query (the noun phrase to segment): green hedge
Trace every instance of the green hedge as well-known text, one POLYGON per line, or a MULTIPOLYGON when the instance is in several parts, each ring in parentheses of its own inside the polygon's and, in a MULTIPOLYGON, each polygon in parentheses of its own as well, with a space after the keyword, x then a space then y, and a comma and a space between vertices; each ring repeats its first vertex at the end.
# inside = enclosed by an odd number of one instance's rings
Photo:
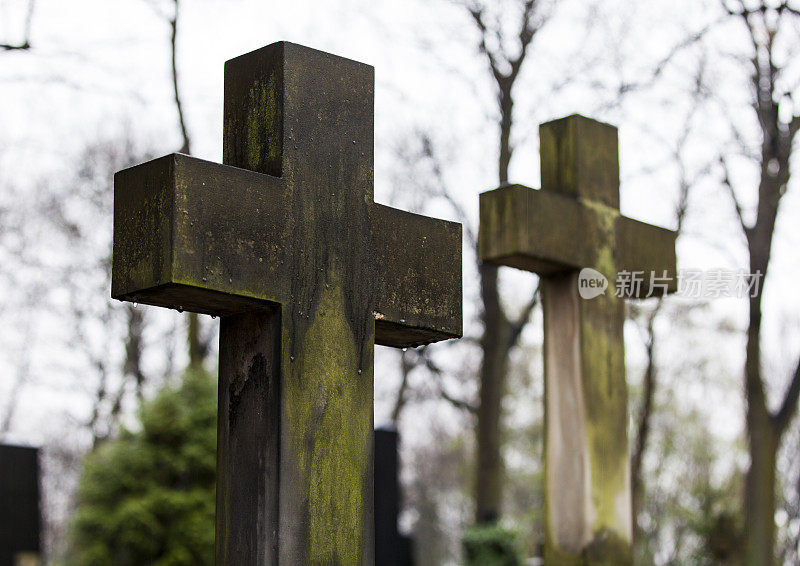
POLYGON ((203 372, 191 372, 185 375, 179 387, 163 389, 154 400, 144 403, 140 413, 141 428, 137 431, 123 430, 117 439, 108 442, 86 458, 78 492, 77 507, 72 526, 72 546, 66 564, 86 566, 137 566, 145 564, 153 566, 212 566, 214 561, 215 468, 216 456, 216 380, 203 372))
POLYGON ((497 525, 488 525, 486 526, 474 526, 467 529, 463 539, 463 546, 466 566, 521 566, 524 561, 518 545, 519 535, 517 531, 497 525))

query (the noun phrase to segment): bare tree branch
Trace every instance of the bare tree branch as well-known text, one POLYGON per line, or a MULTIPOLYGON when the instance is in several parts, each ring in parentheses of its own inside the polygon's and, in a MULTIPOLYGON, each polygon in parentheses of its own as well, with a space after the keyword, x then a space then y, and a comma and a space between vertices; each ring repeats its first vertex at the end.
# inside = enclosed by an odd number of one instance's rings
POLYGON ((472 413, 477 412, 477 407, 466 400, 459 399, 449 394, 445 388, 441 378, 445 372, 433 361, 428 351, 428 347, 425 346, 416 350, 418 358, 430 372, 436 376, 437 387, 440 397, 447 401, 455 407, 461 409, 466 410, 472 413))
POLYGON ((668 53, 654 66, 645 80, 634 82, 621 83, 618 88, 618 96, 622 96, 638 90, 642 90, 654 84, 657 79, 661 76, 675 58, 678 55, 688 48, 698 43, 723 20, 719 19, 705 25, 699 30, 693 33, 672 47, 668 53))
POLYGON ((17 50, 29 50, 31 46, 27 40, 22 43, 18 44, 0 44, 0 50, 8 51, 17 50))
POLYGON ((719 156, 719 162, 723 170, 723 175, 722 184, 728 191, 734 205, 735 211, 737 218, 745 236, 749 236, 750 229, 746 224, 744 220, 743 211, 741 204, 735 192, 731 179, 728 166, 724 156, 719 156))
MULTIPOLYGON (((180 11, 180 0, 173 0, 173 10, 171 16, 166 16, 170 29, 170 54, 171 76, 173 91, 173 98, 177 113, 182 142, 179 152, 187 155, 191 154, 191 140, 187 125, 179 83, 177 64, 177 41, 180 11)), ((186 317, 188 330, 187 337, 190 360, 189 365, 193 367, 202 367, 204 361, 208 354, 210 347, 210 336, 203 337, 202 326, 198 313, 188 313, 186 317)), ((147 4, 151 6, 156 12, 161 13, 149 0, 145 0, 147 4)))
POLYGON ((477 407, 469 402, 456 398, 448 393, 444 388, 440 381, 438 384, 439 392, 439 396, 446 401, 458 409, 467 411, 473 414, 477 413, 477 407))
MULTIPOLYGON (((140 402, 143 398, 143 388, 146 378, 142 366, 141 359, 143 347, 143 340, 144 320, 143 311, 136 306, 128 303, 125 306, 128 322, 128 336, 126 342, 126 356, 124 366, 124 373, 133 377, 136 385, 136 392, 140 402)), ((115 407, 118 412, 119 409, 119 403, 115 403, 115 407)))
POLYGON ((413 366, 410 361, 410 358, 408 350, 401 350, 401 381, 393 409, 391 413, 391 420, 395 427, 397 426, 401 412, 405 406, 407 401, 408 378, 413 366))
POLYGON ((176 105, 183 142, 180 153, 191 154, 190 143, 190 139, 187 128, 179 88, 177 68, 177 37, 179 14, 179 0, 173 0, 174 4, 174 10, 172 18, 168 19, 171 31, 170 37, 171 53, 171 66, 174 100, 176 105))
POLYGON ((509 60, 511 68, 509 76, 512 82, 518 75, 527 53, 528 48, 534 37, 542 25, 536 26, 533 22, 534 10, 537 0, 526 0, 523 9, 523 15, 521 19, 521 28, 519 33, 520 51, 517 57, 509 60))
POLYGON ((794 139, 798 131, 800 131, 800 115, 794 115, 791 120, 789 124, 789 133, 790 139, 794 139))
MULTIPOLYGON (((477 269, 480 280, 482 335, 472 341, 479 346, 482 356, 478 377, 479 381, 479 399, 473 403, 450 394, 443 380, 444 374, 426 350, 421 350, 413 364, 425 366, 438 390, 438 397, 458 408, 475 414, 478 449, 476 486, 478 490, 494 482, 487 477, 499 477, 503 436, 500 424, 510 348, 517 342, 536 305, 534 296, 513 329, 500 301, 497 283, 497 268, 479 263, 477 269)), ((477 31, 476 47, 480 57, 485 57, 495 90, 496 115, 492 117, 498 129, 497 185, 509 183, 509 163, 515 151, 511 136, 514 123, 514 86, 529 55, 535 36, 548 20, 548 14, 542 12, 543 0, 518 0, 519 18, 510 31, 504 28, 507 19, 489 15, 491 3, 478 0, 457 0, 477 31)), ((477 246, 477 227, 470 222, 470 216, 444 181, 441 167, 429 139, 421 135, 423 146, 421 155, 430 158, 432 170, 428 176, 433 181, 427 192, 431 197, 440 198, 449 204, 463 221, 465 238, 474 250, 477 246)), ((500 499, 495 490, 485 496, 477 495, 476 517, 479 523, 495 519, 500 508, 500 499)))
POLYGON ((442 169, 441 161, 436 151, 433 141, 427 133, 421 132, 419 136, 422 148, 421 153, 424 158, 430 162, 433 178, 429 186, 428 192, 431 197, 440 198, 444 200, 452 208, 462 225, 463 232, 470 246, 477 247, 477 236, 471 224, 469 216, 461 203, 456 199, 448 188, 442 169))
POLYGON ((655 358, 656 339, 654 329, 655 321, 663 305, 663 298, 659 298, 657 305, 650 313, 647 319, 645 334, 647 358, 647 364, 644 376, 643 402, 639 412, 633 452, 631 456, 631 470, 634 511, 638 513, 640 508, 643 489, 642 465, 650 433, 657 380, 657 372, 655 358))
MULTIPOLYGON (((30 352, 24 351, 22 354, 22 358, 21 362, 18 366, 17 375, 14 383, 5 403, 3 417, 0 423, 0 439, 10 431, 14 415, 15 415, 21 393, 28 381, 30 372, 30 352)), ((26 336, 30 337, 30 327, 26 329, 26 336)))
MULTIPOLYGON (((791 102, 792 97, 780 92, 777 85, 786 64, 781 56, 781 66, 776 65, 776 40, 786 16, 794 18, 799 14, 784 1, 775 5, 766 0, 754 2, 720 0, 728 15, 738 19, 745 27, 752 45, 750 81, 751 104, 758 122, 761 141, 758 154, 752 162, 760 167, 755 219, 751 228, 746 231, 750 271, 766 278, 770 263, 780 202, 789 182, 793 136, 800 126, 794 117, 786 124, 781 118, 787 100, 791 102)), ((800 394, 800 378, 796 370, 777 415, 768 408, 762 357, 762 293, 754 293, 748 299, 749 316, 744 371, 744 386, 746 398, 746 425, 750 461, 745 480, 744 504, 745 564, 768 564, 774 561, 775 540, 776 476, 774 472, 776 452, 786 428, 797 407, 797 399, 800 394)), ((732 193, 730 180, 725 184, 732 193)))
POLYGON ((796 8, 794 8, 787 5, 789 4, 785 2, 780 6, 779 11, 780 12, 784 11, 792 14, 800 16, 800 11, 796 8))
POLYGON ((484 21, 484 17, 483 8, 477 5, 473 5, 467 9, 479 31, 480 35, 479 44, 479 50, 486 56, 492 73, 496 81, 500 81, 504 76, 499 66, 496 55, 488 48, 486 41, 488 33, 488 29, 484 21))
POLYGON ((491 32, 496 36, 497 42, 501 43, 502 37, 498 25, 491 29, 486 25, 484 7, 476 3, 466 6, 468 12, 479 31, 479 51, 486 56, 495 81, 499 83, 506 81, 513 83, 521 69, 527 54, 528 48, 547 17, 543 17, 541 22, 537 24, 535 20, 536 11, 541 3, 539 0, 525 0, 523 5, 519 31, 517 35, 519 42, 519 52, 515 57, 503 52, 501 46, 498 53, 494 51, 487 45, 487 39, 491 32), (503 72, 502 65, 506 65, 510 68, 508 72, 503 72))

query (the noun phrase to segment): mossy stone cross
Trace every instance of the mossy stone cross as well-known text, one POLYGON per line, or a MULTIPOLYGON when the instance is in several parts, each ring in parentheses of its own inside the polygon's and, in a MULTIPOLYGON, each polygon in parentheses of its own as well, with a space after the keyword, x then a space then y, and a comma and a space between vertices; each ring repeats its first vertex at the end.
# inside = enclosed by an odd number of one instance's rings
POLYGON ((403 348, 461 336, 461 226, 373 203, 373 111, 374 73, 372 67, 284 41, 228 61, 225 68, 224 166, 176 154, 121 171, 115 177, 114 234, 112 296, 118 299, 221 316, 216 548, 217 564, 369 564, 373 563, 372 436, 374 343, 403 348))
POLYGON ((623 217, 619 210, 619 171, 617 129, 577 115, 540 125, 540 142, 542 190, 534 190, 516 184, 480 194, 479 256, 482 261, 540 273, 544 319, 545 416, 545 560, 546 564, 630 564, 631 558, 632 516, 627 431, 627 386, 625 376, 623 335, 624 298, 663 294, 676 290, 675 232, 623 217), (583 267, 599 271, 611 283, 605 293, 591 298, 579 298, 579 272, 583 267), (616 289, 617 273, 645 272, 639 285, 634 277, 617 297, 616 289))

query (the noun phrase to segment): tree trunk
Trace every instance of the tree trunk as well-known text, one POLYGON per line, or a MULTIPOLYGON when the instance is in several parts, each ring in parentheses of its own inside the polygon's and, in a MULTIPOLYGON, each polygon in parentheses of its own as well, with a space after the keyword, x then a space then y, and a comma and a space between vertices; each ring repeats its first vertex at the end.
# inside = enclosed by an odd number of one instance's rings
POLYGON ((513 151, 513 148, 510 141, 511 130, 513 121, 513 99, 511 89, 513 85, 513 80, 505 79, 507 80, 498 84, 499 88, 498 101, 501 115, 500 128, 500 137, 498 167, 498 175, 500 185, 508 184, 509 176, 509 167, 513 151))
POLYGON ((644 384, 643 403, 638 418, 637 431, 634 448, 631 458, 631 473, 633 520, 633 541, 637 540, 641 535, 638 519, 639 513, 643 506, 645 486, 643 474, 643 467, 644 457, 648 444, 654 407, 655 391, 657 386, 655 360, 655 345, 654 322, 663 302, 660 298, 658 305, 650 315, 648 322, 647 366, 644 377, 644 384))
POLYGON ((193 369, 201 369, 207 352, 200 334, 200 325, 199 316, 195 313, 187 313, 187 337, 189 352, 189 367, 193 369))
POLYGON ((778 447, 778 438, 768 414, 763 414, 749 424, 750 455, 751 461, 746 477, 745 494, 745 510, 746 566, 770 566, 774 563, 775 525, 776 452, 778 447))
MULTIPOLYGON (((744 535, 745 539, 745 566, 771 566, 774 562, 775 519, 776 455, 780 437, 768 408, 760 372, 761 296, 750 298, 750 312, 745 367, 747 410, 746 416, 750 465, 746 475, 744 500, 745 510, 744 535)), ((755 271, 765 267, 755 251, 761 248, 754 241, 751 245, 752 252, 751 269, 755 271)))
MULTIPOLYGON (((749 308, 745 368, 746 419, 750 465, 746 475, 744 501, 745 566, 771 566, 774 562, 775 520, 775 478, 776 454, 782 433, 769 409, 762 375, 760 341, 762 318, 762 294, 759 288, 759 292, 749 298, 749 308)), ((782 146, 778 134, 777 111, 769 113, 771 120, 762 120, 763 136, 757 218, 754 226, 746 232, 750 260, 749 265, 751 274, 761 274, 762 282, 766 280, 780 199, 788 179, 788 149, 782 146), (780 165, 778 174, 770 172, 768 164, 776 160, 780 165)))
MULTIPOLYGON (((501 450, 502 442, 502 402, 505 391, 509 349, 510 324, 500 302, 498 286, 498 267, 481 264, 479 270, 483 311, 482 362, 480 372, 480 404, 477 419, 476 523, 489 523, 497 521, 501 515, 503 478, 504 470, 501 450)), ((499 138, 498 177, 500 185, 507 184, 509 176, 509 166, 513 151, 510 141, 513 101, 511 90, 514 81, 498 81, 498 100, 501 116, 499 138)))
POLYGON ((508 355, 507 343, 510 327, 500 304, 498 290, 498 267, 483 264, 479 267, 482 301, 484 306, 483 317, 484 329, 481 343, 483 354, 480 375, 480 403, 477 416, 477 457, 476 494, 476 523, 494 523, 500 517, 502 498, 503 466, 501 450, 502 438, 501 424, 502 410, 502 400, 505 390, 508 355))
MULTIPOLYGON (((146 378, 143 371, 141 362, 143 350, 143 343, 144 321, 143 310, 129 304, 126 305, 128 320, 128 334, 126 342, 126 356, 124 370, 125 374, 134 378, 137 396, 140 402, 142 401, 144 385, 146 378)), ((124 387, 121 387, 118 399, 114 404, 111 414, 115 419, 121 409, 121 405, 124 387)))

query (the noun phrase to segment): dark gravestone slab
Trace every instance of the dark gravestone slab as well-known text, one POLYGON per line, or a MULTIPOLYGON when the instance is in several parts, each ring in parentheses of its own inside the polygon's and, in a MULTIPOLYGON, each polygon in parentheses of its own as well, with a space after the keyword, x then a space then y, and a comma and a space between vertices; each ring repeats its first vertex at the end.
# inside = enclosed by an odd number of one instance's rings
POLYGON ((0 566, 14 566, 17 555, 24 554, 38 554, 40 550, 40 535, 41 521, 39 505, 39 482, 38 449, 18 446, 0 445, 0 566))
POLYGON ((395 430, 381 428, 374 431, 374 497, 375 519, 375 566, 411 566, 411 539, 398 532, 398 519, 400 508, 398 434, 395 430))

